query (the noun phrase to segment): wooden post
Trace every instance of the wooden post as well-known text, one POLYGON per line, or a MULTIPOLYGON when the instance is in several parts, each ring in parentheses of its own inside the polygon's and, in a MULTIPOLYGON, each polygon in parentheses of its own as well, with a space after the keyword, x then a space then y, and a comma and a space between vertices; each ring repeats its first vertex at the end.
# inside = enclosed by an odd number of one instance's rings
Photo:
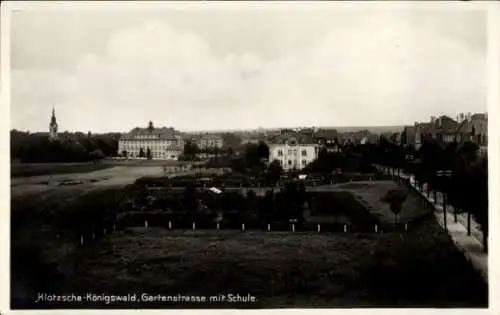
POLYGON ((195 223, 194 221, 192 224, 192 228, 194 232, 196 228, 195 223))
POLYGON ((471 234, 471 216, 470 212, 467 212, 467 235, 470 236, 471 234))
POLYGON ((270 229, 270 225, 268 222, 267 226, 267 230, 269 233, 270 229))
POLYGON ((245 229, 245 225, 246 224, 242 223, 242 231, 246 230, 245 229))
POLYGON ((144 221, 145 230, 147 231, 148 229, 148 221, 144 221))
POLYGON ((92 240, 95 240, 95 233, 92 233, 92 240))
POLYGON ((347 232, 347 227, 345 223, 344 226, 344 232, 347 232))
POLYGON ((81 245, 85 244, 84 243, 84 239, 82 234, 80 240, 81 245))
POLYGON ((405 223, 404 228, 406 232, 407 230, 407 223, 405 223))
POLYGON ((318 223, 317 228, 318 233, 321 231, 320 224, 319 225, 318 223))
POLYGON ((221 229, 220 228, 220 226, 218 222, 217 224, 217 230, 221 229))
POLYGON ((443 201, 444 201, 443 206, 443 210, 444 226, 445 230, 447 230, 447 215, 446 204, 445 195, 443 195, 443 201))
POLYGON ((172 227, 172 222, 170 221, 169 220, 168 227, 170 231, 172 227))
POLYGON ((374 229, 377 234, 378 231, 378 227, 376 223, 374 229))

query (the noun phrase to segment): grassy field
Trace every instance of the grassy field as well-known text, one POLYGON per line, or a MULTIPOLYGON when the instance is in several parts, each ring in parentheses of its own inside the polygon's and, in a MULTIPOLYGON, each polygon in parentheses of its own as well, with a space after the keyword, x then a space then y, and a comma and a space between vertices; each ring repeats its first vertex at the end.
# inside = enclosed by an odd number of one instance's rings
MULTIPOLYGON (((323 234, 307 233, 204 231, 168 231, 164 229, 152 229, 147 232, 140 228, 110 235, 73 252, 44 272, 52 275, 46 291, 110 293, 116 294, 141 293, 173 295, 182 294, 188 295, 249 294, 256 297, 256 302, 251 304, 223 303, 206 305, 202 307, 256 307, 260 308, 305 307, 487 307, 487 287, 454 246, 449 238, 432 219, 403 233, 368 234, 346 233, 323 234)), ((201 307, 201 304, 152 304, 140 303, 124 305, 128 307, 201 307)), ((56 255, 62 248, 49 250, 48 255, 56 255)), ((116 304, 107 306, 120 307, 116 304)))
POLYGON ((118 166, 134 167, 169 166, 178 166, 188 164, 188 162, 179 161, 155 160, 116 160, 106 159, 96 164, 88 162, 76 163, 11 163, 11 177, 26 177, 44 175, 62 174, 85 173, 101 170, 118 166))
POLYGON ((115 166, 112 164, 103 164, 99 163, 95 164, 91 163, 44 163, 24 164, 18 163, 20 164, 11 164, 11 177, 26 177, 44 175, 58 174, 71 173, 86 173, 90 172, 104 169, 109 168, 115 166))
MULTIPOLYGON (((306 233, 247 231, 168 231, 163 228, 154 228, 145 234, 144 228, 129 229, 109 235, 80 247, 79 238, 73 227, 66 224, 70 219, 76 203, 83 203, 78 198, 88 192, 84 189, 68 186, 32 194, 27 198, 21 195, 12 199, 11 263, 13 308, 45 306, 32 304, 37 292, 112 293, 188 294, 195 295, 238 294, 245 296, 249 293, 258 299, 254 304, 210 304, 214 307, 343 307, 487 307, 487 287, 433 218, 409 225, 409 231, 402 233, 306 233)), ((387 191, 382 186, 365 191, 369 185, 348 186, 344 189, 361 191, 365 200, 372 193, 372 203, 376 208, 379 201, 377 191, 387 191)), ((179 305, 127 304, 123 307, 199 307, 199 304, 179 305)), ((91 304, 95 307, 120 307, 116 304, 107 305, 91 304)), ((406 209, 409 215, 416 205, 408 204, 406 209)))

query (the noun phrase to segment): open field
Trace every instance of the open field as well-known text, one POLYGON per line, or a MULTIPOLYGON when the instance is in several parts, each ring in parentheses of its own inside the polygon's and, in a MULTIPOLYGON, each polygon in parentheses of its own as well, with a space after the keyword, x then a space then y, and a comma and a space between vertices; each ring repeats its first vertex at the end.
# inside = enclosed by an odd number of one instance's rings
MULTIPOLYGON (((92 207, 93 193, 119 188, 144 175, 162 176, 163 168, 154 166, 134 167, 118 166, 84 174, 72 174, 80 179, 102 177, 108 179, 71 186, 46 185, 35 182, 39 177, 13 179, 12 212, 14 221, 12 227, 12 280, 13 308, 50 306, 32 305, 36 292, 60 292, 129 293, 213 295, 230 293, 257 296, 257 302, 253 304, 213 304, 214 307, 482 307, 487 305, 487 287, 452 243, 449 237, 432 218, 409 224, 408 232, 400 233, 307 232, 219 231, 200 230, 195 232, 179 230, 169 231, 164 228, 153 228, 146 233, 143 228, 130 228, 100 238, 81 247, 78 234, 68 222, 73 221, 72 212, 85 194, 90 192, 88 206, 92 207), (35 178, 31 185, 25 183, 35 178)), ((380 199, 388 190, 396 187, 395 183, 388 181, 358 182, 312 187, 308 191, 323 192, 342 191, 351 193, 359 203, 364 204, 370 213, 383 222, 392 222, 393 216, 380 199)), ((403 206, 401 214, 408 222, 428 211, 419 206, 414 196, 410 196, 403 206)), ((171 307, 196 307, 201 305, 177 305, 171 307)), ((92 305, 96 307, 117 307, 118 305, 92 305)), ((66 175, 54 175, 50 178, 65 178, 66 175)), ((123 307, 135 307, 129 303, 123 307)))
MULTIPOLYGON (((212 304, 208 307, 403 307, 487 307, 487 290, 486 286, 434 220, 428 220, 404 233, 365 234, 351 233, 316 234, 311 233, 208 231, 168 231, 164 229, 151 229, 147 232, 140 228, 113 234, 81 248, 74 249, 72 254, 52 265, 53 282, 49 285, 58 292, 112 292, 116 294, 141 293, 173 295, 182 294, 189 295, 250 294, 258 298, 254 304, 212 304)), ((127 307, 141 306, 162 307, 200 307, 196 304, 151 304, 121 305, 127 307)), ((50 249, 45 255, 54 255, 68 248, 50 249)), ((114 303, 108 307, 121 306, 114 303)))
POLYGON ((27 177, 43 175, 65 174, 82 173, 87 173, 114 167, 119 166, 129 166, 134 167, 155 166, 159 167, 168 166, 178 166, 188 164, 188 162, 169 160, 118 160, 106 159, 96 163, 87 162, 75 163, 11 163, 11 177, 27 177))
POLYGON ((20 163, 11 164, 11 177, 27 177, 43 175, 61 174, 80 173, 84 173, 91 172, 108 168, 115 166, 113 164, 93 163, 85 162, 87 163, 32 163, 28 164, 20 163))

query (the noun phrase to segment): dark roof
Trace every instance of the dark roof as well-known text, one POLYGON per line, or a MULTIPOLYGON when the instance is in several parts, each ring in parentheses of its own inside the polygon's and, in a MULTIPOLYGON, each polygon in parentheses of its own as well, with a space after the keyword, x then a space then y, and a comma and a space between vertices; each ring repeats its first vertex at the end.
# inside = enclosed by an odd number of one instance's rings
POLYGON ((316 144, 316 142, 313 137, 309 135, 296 134, 294 135, 285 135, 274 137, 275 138, 269 140, 270 145, 271 144, 283 144, 295 142, 297 144, 316 144))
POLYGON ((177 139, 180 135, 176 135, 176 133, 175 129, 170 127, 171 128, 162 127, 164 128, 140 128, 136 127, 129 132, 125 134, 120 138, 123 139, 134 139, 138 136, 141 135, 153 135, 160 136, 156 139, 167 140, 173 140, 177 139))
POLYGON ((417 127, 413 126, 406 126, 403 131, 406 135, 408 137, 415 136, 417 129, 417 127))
POLYGON ((223 140, 222 136, 214 134, 207 134, 202 136, 198 139, 203 140, 223 140))
POLYGON ((322 130, 320 129, 314 133, 315 138, 331 138, 329 139, 337 138, 339 135, 338 131, 334 129, 330 130, 322 130))
POLYGON ((457 132, 462 133, 472 133, 473 127, 474 129, 475 134, 487 134, 487 119, 484 115, 480 114, 476 114, 472 116, 470 121, 466 119, 460 123, 458 129, 457 127, 457 132))

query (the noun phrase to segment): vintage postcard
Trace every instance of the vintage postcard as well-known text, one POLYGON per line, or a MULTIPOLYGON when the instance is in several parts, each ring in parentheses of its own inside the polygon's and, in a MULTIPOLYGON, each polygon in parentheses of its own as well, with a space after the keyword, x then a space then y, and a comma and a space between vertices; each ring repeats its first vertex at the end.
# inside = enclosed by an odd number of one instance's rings
POLYGON ((272 2, 72 3, 8 3, 8 51, 1 60, 9 65, 8 82, 2 80, 2 91, 8 90, 10 137, 9 260, 8 310, 77 309, 344 309, 351 308, 488 309, 490 303, 488 261, 490 250, 488 167, 492 115, 489 109, 488 6, 456 3, 431 6, 420 3, 380 3, 272 2))

